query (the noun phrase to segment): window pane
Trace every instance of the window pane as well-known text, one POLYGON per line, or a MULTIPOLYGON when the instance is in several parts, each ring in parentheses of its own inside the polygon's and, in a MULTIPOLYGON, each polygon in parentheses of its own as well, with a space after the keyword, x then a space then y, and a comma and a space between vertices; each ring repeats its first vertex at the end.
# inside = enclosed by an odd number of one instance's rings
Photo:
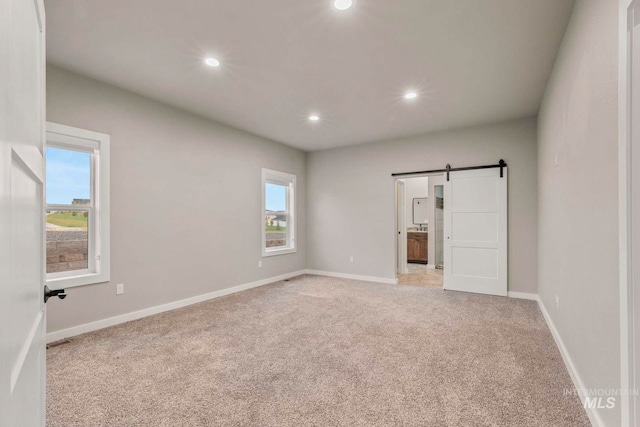
POLYGON ((265 185, 265 209, 268 211, 282 212, 286 211, 287 207, 287 191, 288 187, 283 185, 267 183, 265 185))
POLYGON ((59 211, 47 210, 46 222, 47 238, 47 255, 46 259, 47 269, 47 273, 52 273, 88 269, 88 226, 89 212, 59 211))
POLYGON ((265 218, 266 248, 268 248, 287 246, 287 215, 267 214, 266 213, 265 218))
POLYGON ((270 212, 265 214, 266 248, 271 248, 287 246, 287 215, 284 213, 287 209, 287 193, 288 187, 283 185, 265 183, 265 209, 270 212), (279 215, 278 212, 284 212, 279 215))
POLYGON ((47 147, 46 152, 46 202, 49 204, 78 204, 85 205, 89 203, 90 195, 90 186, 91 156, 89 153, 51 147, 47 147))

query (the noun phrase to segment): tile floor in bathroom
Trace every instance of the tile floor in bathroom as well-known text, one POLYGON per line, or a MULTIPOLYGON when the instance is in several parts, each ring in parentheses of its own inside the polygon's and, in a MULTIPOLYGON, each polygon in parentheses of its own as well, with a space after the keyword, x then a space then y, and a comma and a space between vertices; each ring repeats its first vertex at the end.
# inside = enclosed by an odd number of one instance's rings
POLYGON ((398 283, 401 285, 416 286, 428 288, 443 288, 443 270, 437 269, 427 268, 427 265, 423 264, 408 263, 408 274, 402 274, 398 275, 398 283))

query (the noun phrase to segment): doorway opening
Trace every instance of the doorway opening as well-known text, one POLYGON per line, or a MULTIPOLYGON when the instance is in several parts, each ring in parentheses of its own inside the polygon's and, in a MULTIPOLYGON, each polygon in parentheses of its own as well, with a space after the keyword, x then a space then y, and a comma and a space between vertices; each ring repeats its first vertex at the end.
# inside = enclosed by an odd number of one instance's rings
POLYGON ((444 199, 443 182, 445 177, 441 174, 396 179, 397 243, 397 274, 398 284, 403 285, 439 289, 443 289, 444 275, 444 199))
POLYGON ((392 174, 396 181, 397 282, 402 285, 408 285, 502 296, 508 296, 507 257, 508 242, 507 211, 507 189, 508 171, 506 162, 501 159, 498 164, 452 168, 449 164, 444 170, 398 173, 392 174))

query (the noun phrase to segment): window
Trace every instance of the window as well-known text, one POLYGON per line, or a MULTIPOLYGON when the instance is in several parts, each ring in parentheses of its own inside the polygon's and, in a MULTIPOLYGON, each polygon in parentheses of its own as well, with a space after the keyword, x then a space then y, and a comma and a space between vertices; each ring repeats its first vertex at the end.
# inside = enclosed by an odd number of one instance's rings
POLYGON ((262 169, 262 187, 263 191, 262 204, 262 257, 296 252, 295 237, 295 191, 296 175, 270 170, 262 169))
POLYGON ((46 169, 46 260, 47 282, 51 287, 60 288, 106 282, 109 278, 109 136, 104 134, 47 122, 46 169))

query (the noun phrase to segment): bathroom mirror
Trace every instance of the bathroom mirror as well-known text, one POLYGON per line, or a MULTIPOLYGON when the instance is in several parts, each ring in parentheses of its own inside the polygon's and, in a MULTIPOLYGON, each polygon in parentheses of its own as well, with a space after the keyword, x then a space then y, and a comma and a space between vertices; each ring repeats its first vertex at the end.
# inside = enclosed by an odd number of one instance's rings
POLYGON ((413 198, 413 224, 417 225, 421 225, 428 224, 428 198, 413 198))

